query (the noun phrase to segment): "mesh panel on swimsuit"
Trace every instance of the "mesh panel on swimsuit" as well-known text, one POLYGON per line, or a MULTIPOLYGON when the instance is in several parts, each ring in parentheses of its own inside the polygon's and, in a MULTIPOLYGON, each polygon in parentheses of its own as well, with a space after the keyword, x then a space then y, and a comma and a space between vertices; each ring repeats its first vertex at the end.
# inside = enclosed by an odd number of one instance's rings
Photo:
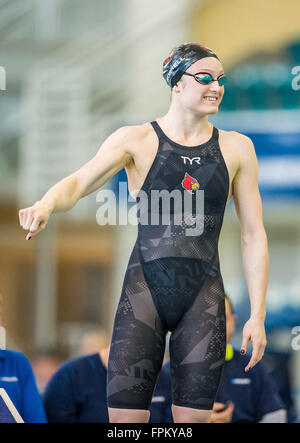
POLYGON ((198 409, 211 409, 216 395, 225 359, 226 336, 224 288, 219 266, 218 243, 229 187, 229 175, 218 143, 218 131, 215 127, 209 141, 197 147, 184 147, 170 140, 162 131, 157 122, 151 122, 159 138, 158 150, 139 195, 144 192, 149 198, 147 206, 141 206, 139 214, 138 237, 130 258, 115 319, 108 366, 107 383, 107 394, 108 406, 112 408, 149 409, 153 393, 161 368, 165 351, 166 333, 170 331, 170 343, 171 381, 173 404, 198 409), (186 220, 192 220, 197 214, 197 193, 202 190, 204 210, 201 234, 187 235, 187 229, 194 225, 184 222, 176 224, 174 220, 175 215, 182 210, 171 201, 170 205, 152 204, 150 191, 180 191, 184 202, 184 193, 188 192, 192 200, 192 208, 186 220), (157 225, 140 223, 144 215, 150 218, 156 212, 160 220, 157 225), (164 212, 169 212, 171 216, 167 224, 162 221, 164 212))

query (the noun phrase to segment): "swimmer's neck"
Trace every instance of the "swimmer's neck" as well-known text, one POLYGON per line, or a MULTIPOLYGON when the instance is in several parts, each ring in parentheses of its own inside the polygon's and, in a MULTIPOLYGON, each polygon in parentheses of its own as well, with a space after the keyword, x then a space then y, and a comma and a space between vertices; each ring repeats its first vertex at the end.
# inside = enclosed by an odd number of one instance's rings
POLYGON ((208 138, 211 134, 213 125, 208 120, 208 115, 202 115, 187 111, 177 107, 176 105, 171 104, 169 111, 164 115, 156 119, 158 123, 171 139, 181 139, 187 142, 199 139, 200 138, 208 138))

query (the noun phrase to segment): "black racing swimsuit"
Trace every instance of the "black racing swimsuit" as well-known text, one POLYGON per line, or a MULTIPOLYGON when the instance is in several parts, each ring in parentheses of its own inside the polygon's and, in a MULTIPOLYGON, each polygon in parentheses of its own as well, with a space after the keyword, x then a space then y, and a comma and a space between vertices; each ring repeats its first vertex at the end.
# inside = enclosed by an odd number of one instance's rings
POLYGON ((158 151, 138 196, 138 203, 142 195, 149 204, 139 206, 138 237, 130 257, 115 318, 109 358, 107 380, 107 399, 109 408, 149 409, 153 393, 162 364, 165 350, 166 334, 170 331, 169 351, 170 355, 172 396, 174 405, 207 410, 212 409, 225 360, 226 334, 224 288, 219 265, 218 244, 229 188, 229 175, 219 145, 219 131, 214 126, 211 138, 204 144, 191 148, 173 142, 164 133, 155 120, 151 124, 159 139, 158 151), (169 206, 162 198, 152 202, 151 196, 166 192, 177 197, 177 205, 171 197, 169 206), (181 224, 175 221, 175 216, 184 213, 181 224), (184 206, 185 194, 190 200, 190 205, 184 206), (169 220, 163 220, 163 215, 170 213, 169 220), (182 206, 178 205, 180 195, 182 206), (195 220, 198 215, 198 226, 195 220), (148 217, 148 225, 144 222, 148 217))

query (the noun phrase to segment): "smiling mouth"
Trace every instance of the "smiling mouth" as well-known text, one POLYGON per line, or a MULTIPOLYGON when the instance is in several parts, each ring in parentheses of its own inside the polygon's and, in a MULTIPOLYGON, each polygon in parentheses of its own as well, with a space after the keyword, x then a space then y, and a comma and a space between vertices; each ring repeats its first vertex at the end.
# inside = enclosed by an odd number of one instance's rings
POLYGON ((217 97, 207 96, 203 98, 205 99, 204 100, 208 102, 215 103, 217 101, 217 97))

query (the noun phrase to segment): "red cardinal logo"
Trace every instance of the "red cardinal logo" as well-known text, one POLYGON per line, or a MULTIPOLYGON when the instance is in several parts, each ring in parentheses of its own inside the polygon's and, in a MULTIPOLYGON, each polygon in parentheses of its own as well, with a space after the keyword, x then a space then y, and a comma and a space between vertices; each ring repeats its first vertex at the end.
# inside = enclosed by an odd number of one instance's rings
POLYGON ((188 173, 185 173, 185 176, 183 180, 182 181, 182 185, 186 190, 191 191, 199 189, 200 186, 198 181, 195 178, 191 177, 188 173))

